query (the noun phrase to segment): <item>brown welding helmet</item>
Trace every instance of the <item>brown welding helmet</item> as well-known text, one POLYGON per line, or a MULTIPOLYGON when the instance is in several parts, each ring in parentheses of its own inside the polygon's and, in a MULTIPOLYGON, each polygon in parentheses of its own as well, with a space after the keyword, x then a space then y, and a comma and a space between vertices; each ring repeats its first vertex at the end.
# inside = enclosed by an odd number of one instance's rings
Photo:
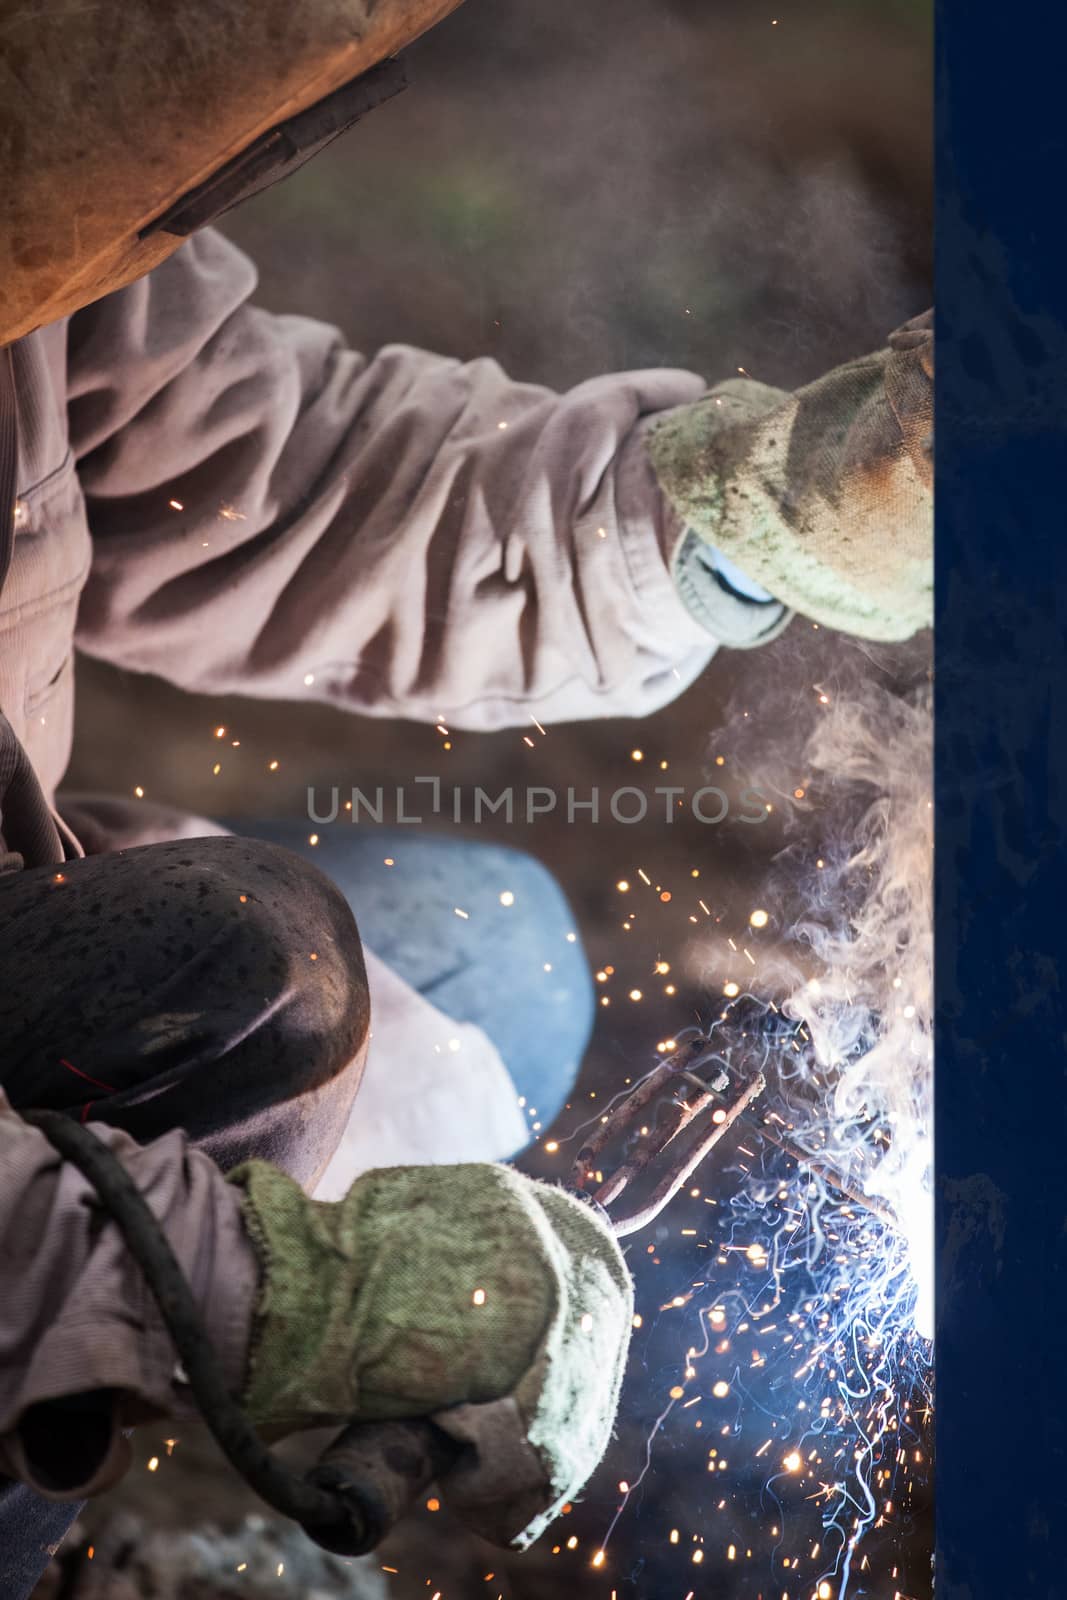
POLYGON ((459 0, 129 0, 87 5, 84 0, 53 0, 46 6, 0 0, 0 347, 121 287, 160 263, 190 233, 239 201, 288 173, 404 84, 396 52, 457 7, 459 0))

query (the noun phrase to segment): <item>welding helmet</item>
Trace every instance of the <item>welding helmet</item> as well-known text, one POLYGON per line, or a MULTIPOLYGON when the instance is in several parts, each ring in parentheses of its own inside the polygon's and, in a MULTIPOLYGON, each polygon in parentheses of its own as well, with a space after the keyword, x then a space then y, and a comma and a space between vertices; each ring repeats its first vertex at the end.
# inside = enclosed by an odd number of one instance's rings
POLYGON ((456 8, 460 0, 127 0, 115 5, 56 0, 47 6, 0 0, 0 169, 4 176, 0 238, 0 347, 111 292, 155 267, 190 234, 242 199, 286 175, 404 84, 397 51, 456 8))

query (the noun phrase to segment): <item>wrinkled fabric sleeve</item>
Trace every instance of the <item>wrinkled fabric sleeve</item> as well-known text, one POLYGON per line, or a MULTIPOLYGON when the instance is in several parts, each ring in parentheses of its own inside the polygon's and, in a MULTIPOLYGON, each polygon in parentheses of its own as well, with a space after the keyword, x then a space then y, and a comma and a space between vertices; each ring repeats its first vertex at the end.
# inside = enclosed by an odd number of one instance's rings
POLYGON ((323 323, 253 308, 254 268, 224 237, 207 231, 146 278, 75 315, 69 327, 69 415, 95 548, 79 619, 80 648, 125 667, 155 673, 192 690, 327 701, 354 710, 487 729, 545 719, 645 714, 670 700, 701 672, 717 645, 678 599, 668 566, 679 529, 646 459, 644 432, 659 413, 697 398, 704 385, 694 374, 662 370, 596 379, 563 394, 511 381, 490 358, 463 363, 393 344, 366 360, 323 323))
MULTIPOLYGON (((57 1154, 41 1132, 21 1120, 0 1091, 0 1470, 55 1498, 78 1499, 109 1486, 125 1471, 129 1457, 122 1430, 149 1419, 191 1415, 190 1392, 176 1377, 176 1353, 143 1277, 85 1177, 57 1154), (81 1468, 79 1479, 58 1485, 50 1465, 35 1457, 25 1427, 32 1408, 63 1400, 71 1403, 54 1431, 63 1438, 63 1474, 81 1468), (106 1411, 85 1406, 86 1396, 104 1397, 106 1411), (83 1418, 86 1436, 76 1437, 83 1418)), ((242 1389, 258 1276, 258 1262, 241 1220, 240 1198, 209 1158, 192 1149, 178 1131, 142 1148, 119 1129, 89 1125, 122 1161, 161 1224, 189 1282, 234 1394, 242 1389)))

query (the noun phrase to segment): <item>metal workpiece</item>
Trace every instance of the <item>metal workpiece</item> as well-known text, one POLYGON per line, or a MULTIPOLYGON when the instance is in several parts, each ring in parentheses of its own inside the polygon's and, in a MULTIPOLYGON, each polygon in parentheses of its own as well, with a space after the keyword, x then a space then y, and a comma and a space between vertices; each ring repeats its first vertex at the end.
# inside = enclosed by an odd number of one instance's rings
POLYGON ((746 1079, 722 1065, 721 1058, 712 1056, 710 1077, 699 1076, 697 1068, 711 1056, 707 1039, 699 1037, 686 1041, 641 1079, 634 1089, 605 1114, 598 1129, 580 1148, 570 1175, 571 1187, 603 1207, 617 1236, 623 1237, 643 1229, 658 1216, 728 1131, 764 1091, 767 1083, 761 1070, 754 1070, 746 1079), (608 1156, 621 1145, 621 1157, 612 1170, 605 1172, 608 1156))

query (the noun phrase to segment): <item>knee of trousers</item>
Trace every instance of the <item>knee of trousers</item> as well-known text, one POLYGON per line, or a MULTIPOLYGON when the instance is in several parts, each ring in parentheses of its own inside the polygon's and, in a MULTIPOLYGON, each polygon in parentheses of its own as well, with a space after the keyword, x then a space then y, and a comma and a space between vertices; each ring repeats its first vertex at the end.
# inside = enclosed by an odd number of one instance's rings
POLYGON ((354 916, 343 894, 318 869, 285 848, 253 840, 209 838, 196 845, 223 875, 211 874, 240 915, 222 918, 214 946, 222 960, 211 975, 216 1035, 207 1060, 187 1078, 179 1120, 225 1171, 249 1157, 271 1161, 310 1188, 324 1169, 342 1133, 365 1066, 370 1033, 369 991, 361 942, 354 916), (207 1102, 202 1110, 188 1104, 190 1092, 207 1102))
MULTIPOLYGON (((196 841, 195 896, 204 897, 203 883, 209 885, 209 914, 203 931, 218 954, 208 981, 216 997, 220 1027, 225 1030, 229 1011, 235 1046, 255 1058, 257 1071, 270 1081, 277 1098, 286 1099, 320 1086, 364 1060, 370 1029, 369 991, 361 941, 354 916, 343 894, 315 867, 288 849, 254 840, 214 837, 196 841)), ((188 859, 191 847, 185 842, 177 848, 188 859)))

